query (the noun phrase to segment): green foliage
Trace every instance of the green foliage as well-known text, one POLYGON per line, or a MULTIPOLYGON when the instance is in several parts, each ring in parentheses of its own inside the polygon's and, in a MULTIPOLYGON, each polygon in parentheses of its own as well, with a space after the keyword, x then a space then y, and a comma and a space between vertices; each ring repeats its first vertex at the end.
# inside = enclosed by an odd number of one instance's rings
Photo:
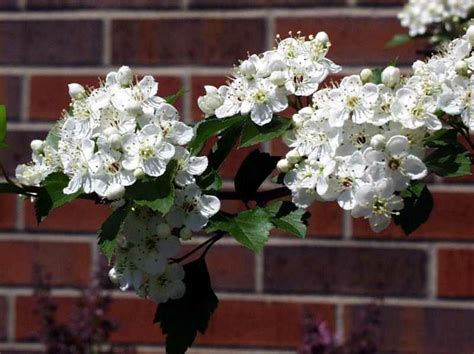
POLYGON ((274 139, 284 134, 288 130, 291 125, 291 119, 287 118, 279 117, 273 117, 272 121, 264 126, 260 126, 256 124, 250 119, 246 121, 243 128, 241 140, 240 145, 242 147, 247 147, 274 139))
POLYGON ((255 150, 249 154, 242 163, 234 179, 235 190, 237 193, 239 198, 245 202, 252 200, 256 200, 257 192, 260 186, 275 168, 279 158, 274 156, 271 156, 267 153, 263 153, 258 150, 255 150))
POLYGON ((270 214, 265 209, 258 207, 244 211, 234 216, 228 216, 221 213, 217 217, 212 219, 206 232, 223 231, 228 233, 231 235, 240 243, 251 250, 257 252, 261 252, 268 239, 269 232, 273 227, 270 214))
POLYGON ((209 167, 217 171, 232 150, 236 144, 240 136, 242 129, 242 123, 238 122, 224 131, 220 137, 217 141, 213 146, 208 156, 209 163, 209 167))
POLYGON ((238 123, 243 121, 246 117, 239 115, 221 119, 215 117, 211 117, 204 120, 198 123, 195 129, 195 136, 188 146, 189 151, 193 154, 197 154, 203 147, 206 141, 213 136, 217 135, 223 131, 238 123))
POLYGON ((208 169, 201 176, 198 176, 197 181, 198 186, 204 191, 209 192, 219 192, 222 187, 223 182, 222 179, 218 173, 213 169, 208 169))
POLYGON ((271 217, 271 221, 274 226, 279 229, 297 236, 303 238, 306 236, 308 221, 310 213, 303 209, 296 207, 293 203, 286 201, 279 201, 268 205, 265 209, 271 217))
POLYGON ((173 95, 168 96, 164 98, 167 103, 173 105, 175 104, 177 100, 181 97, 187 92, 185 89, 181 88, 178 92, 173 95))
POLYGON ((425 145, 426 145, 435 149, 424 161, 429 171, 443 177, 456 177, 470 175, 471 173, 471 158, 469 153, 462 144, 459 143, 457 137, 457 131, 454 129, 441 129, 433 134, 425 140, 425 145))
POLYGON ((407 34, 397 34, 386 44, 386 48, 393 48, 407 43, 411 41, 413 39, 407 34))
POLYGON ((185 275, 184 282, 186 286, 186 292, 182 298, 175 300, 169 300, 159 305, 154 320, 155 323, 159 323, 163 333, 166 337, 166 350, 167 354, 184 354, 188 348, 192 345, 198 332, 204 334, 207 329, 210 318, 218 305, 218 300, 212 288, 206 263, 203 257, 184 265, 185 275))
POLYGON ((132 200, 138 205, 147 207, 155 211, 165 214, 169 211, 173 204, 175 192, 173 182, 173 180, 177 172, 178 166, 176 161, 172 160, 168 165, 164 174, 156 178, 145 178, 126 188, 125 199, 128 200, 132 200))
POLYGON ((81 190, 73 194, 64 194, 63 189, 69 184, 69 178, 62 173, 52 173, 42 183, 43 188, 39 189, 37 198, 35 204, 36 217, 39 224, 49 215, 51 211, 61 206, 78 198, 81 193, 81 190))
POLYGON ((4 105, 0 105, 0 149, 6 148, 7 146, 5 142, 6 137, 7 133, 7 124, 6 109, 4 105))
POLYGON ((401 192, 400 195, 404 201, 404 208, 401 210, 399 215, 394 215, 394 222, 402 228, 406 235, 410 234, 427 221, 433 208, 433 199, 431 194, 426 185, 422 182, 414 181, 409 188, 401 192))
POLYGON ((110 262, 115 250, 116 242, 116 237, 119 232, 121 227, 130 210, 130 204, 126 203, 121 207, 116 209, 106 220, 102 225, 98 235, 98 243, 99 247, 108 260, 110 262))
POLYGON ((57 123, 49 132, 45 140, 46 144, 47 144, 52 147, 56 150, 58 149, 58 145, 60 138, 60 127, 57 123))

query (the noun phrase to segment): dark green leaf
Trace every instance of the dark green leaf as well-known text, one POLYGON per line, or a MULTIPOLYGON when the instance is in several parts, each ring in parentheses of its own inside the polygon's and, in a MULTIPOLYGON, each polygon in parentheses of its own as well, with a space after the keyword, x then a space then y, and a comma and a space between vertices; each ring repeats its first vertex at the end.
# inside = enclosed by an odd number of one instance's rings
POLYGON ((453 145, 441 146, 428 156, 424 161, 429 171, 443 177, 457 177, 471 175, 471 160, 470 155, 461 144, 457 145, 453 145))
POLYGON ((257 252, 261 252, 268 239, 269 232, 273 227, 268 212, 261 208, 258 207, 253 209, 247 210, 238 214, 234 217, 221 217, 222 221, 214 221, 210 227, 214 231, 224 231, 232 235, 240 243, 251 250, 257 252))
POLYGON ((159 323, 163 333, 166 337, 166 354, 184 354, 188 348, 192 345, 198 332, 204 334, 207 329, 209 321, 218 304, 218 300, 212 288, 206 264, 204 258, 200 258, 195 261, 184 265, 185 275, 184 282, 186 286, 186 292, 182 298, 175 300, 168 300, 167 302, 159 304, 154 320, 155 323, 159 323))
POLYGON ((242 163, 235 177, 234 183, 236 192, 243 201, 256 200, 257 191, 260 186, 276 167, 279 157, 271 156, 267 153, 263 153, 258 150, 255 150, 248 155, 242 163))
POLYGON ((64 194, 63 189, 69 184, 69 178, 62 173, 53 173, 46 177, 42 184, 43 188, 39 190, 35 205, 36 215, 38 223, 44 220, 49 214, 53 210, 61 206, 78 198, 81 193, 81 190, 73 194, 64 194))
POLYGON ((291 119, 279 117, 274 117, 271 122, 263 126, 256 125, 252 120, 247 120, 244 125, 240 145, 242 147, 247 147, 274 139, 282 135, 287 131, 291 124, 291 119))
POLYGON ((116 209, 105 221, 102 225, 98 235, 98 243, 99 247, 104 254, 108 258, 109 263, 113 255, 116 243, 116 237, 119 232, 122 225, 130 210, 130 205, 127 203, 121 207, 116 209))
POLYGON ((211 137, 218 134, 224 130, 230 127, 239 122, 243 121, 246 117, 239 115, 235 116, 221 119, 215 117, 211 117, 204 120, 198 123, 195 129, 195 137, 188 146, 189 151, 193 154, 198 153, 202 148, 207 140, 211 137))
POLYGON ((428 138, 426 138, 424 142, 426 146, 433 147, 439 147, 451 145, 458 145, 457 135, 457 131, 454 129, 441 129, 431 134, 428 138))
POLYGON ((411 38, 408 34, 397 34, 386 44, 386 48, 392 48, 407 43, 412 40, 412 36, 411 38))
POLYGON ((112 260, 112 258, 115 252, 115 248, 117 243, 116 239, 112 239, 114 240, 104 240, 98 244, 99 248, 102 253, 107 259, 109 264, 111 264, 112 260))
POLYGON ((278 201, 280 202, 275 202, 266 207, 265 209, 271 216, 271 221, 274 226, 283 231, 288 232, 303 239, 306 235, 308 221, 310 214, 306 210, 296 207, 293 203, 285 201, 278 201))
POLYGON ((125 199, 133 200, 136 204, 150 208, 163 214, 166 214, 172 206, 174 201, 174 192, 173 180, 177 171, 177 162, 173 159, 168 165, 166 171, 163 175, 156 178, 149 178, 137 181, 136 183, 126 188, 125 199))
POLYGON ((218 192, 222 187, 222 179, 218 173, 213 169, 209 169, 202 175, 197 177, 197 183, 200 188, 204 191, 209 192, 218 192))
POLYGON ((401 210, 399 215, 394 215, 394 222, 402 228, 406 235, 408 235, 414 231, 428 220, 430 214, 433 208, 433 199, 431 194, 426 185, 420 182, 413 182, 411 186, 406 190, 400 193, 400 196, 403 197, 404 203, 404 208, 401 210))
POLYGON ((0 148, 2 148, 6 147, 5 141, 7 132, 7 124, 6 109, 4 105, 0 105, 0 148))
POLYGON ((187 91, 182 88, 175 94, 170 96, 168 96, 164 98, 167 103, 173 105, 175 104, 178 99, 184 95, 187 91))
POLYGON ((240 136, 242 128, 242 123, 237 123, 224 131, 219 137, 217 141, 213 146, 212 149, 208 155, 209 167, 217 171, 234 147, 240 136))

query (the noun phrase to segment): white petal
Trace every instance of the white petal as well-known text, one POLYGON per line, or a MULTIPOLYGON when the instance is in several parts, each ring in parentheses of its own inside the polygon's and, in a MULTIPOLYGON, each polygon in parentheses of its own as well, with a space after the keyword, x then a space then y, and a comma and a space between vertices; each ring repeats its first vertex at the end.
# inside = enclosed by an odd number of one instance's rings
POLYGON ((203 215, 209 218, 210 217, 216 214, 219 210, 221 205, 220 201, 217 197, 210 195, 202 195, 200 199, 199 200, 198 207, 203 215))
POLYGON ((398 155, 408 150, 409 146, 409 141, 407 137, 401 135, 397 135, 392 137, 387 141, 386 148, 391 154, 392 155, 398 155))
POLYGON ((201 175, 206 169, 208 165, 208 161, 207 157, 203 156, 198 156, 200 157, 192 157, 189 159, 187 171, 191 174, 194 175, 201 175))
POLYGON ((422 160, 417 157, 413 155, 408 155, 410 156, 407 156, 404 162, 404 166, 403 166, 406 174, 412 179, 420 179, 424 178, 427 174, 427 169, 425 165, 422 161, 422 160))

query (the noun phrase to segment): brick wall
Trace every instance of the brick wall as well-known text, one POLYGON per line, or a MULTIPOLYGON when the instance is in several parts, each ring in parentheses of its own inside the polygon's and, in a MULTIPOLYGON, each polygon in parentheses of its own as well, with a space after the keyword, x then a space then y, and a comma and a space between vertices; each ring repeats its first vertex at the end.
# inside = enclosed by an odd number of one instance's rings
MULTIPOLYGON (((327 30, 334 44, 329 57, 346 66, 343 74, 358 73, 362 65, 384 65, 395 57, 404 66, 413 61, 422 43, 385 51, 384 44, 394 34, 401 31, 395 16, 403 1, 395 0, 39 0, 0 0, 0 101, 8 105, 11 151, 0 156, 10 173, 17 163, 28 160, 30 139, 43 136, 68 102, 66 83, 75 81, 91 85, 100 76, 122 64, 130 65, 140 74, 151 73, 159 79, 161 96, 172 94, 183 86, 190 91, 178 104, 188 122, 200 117, 195 101, 205 83, 222 84, 229 67, 248 52, 258 52, 270 47, 275 34, 301 30, 304 34, 327 30)), ((474 349, 474 225, 473 221, 474 187, 472 177, 459 180, 434 180, 432 187, 436 205, 430 222, 408 239, 396 228, 390 228, 381 235, 373 235, 365 222, 354 221, 333 204, 315 204, 307 240, 301 240, 283 235, 274 235, 262 255, 254 255, 226 239, 208 254, 212 279, 222 302, 205 337, 199 338, 195 353, 292 353, 300 341, 302 316, 305 311, 316 313, 327 320, 332 328, 342 335, 350 332, 364 305, 383 296, 380 343, 384 352, 423 354, 471 354, 474 349)), ((30 203, 7 196, 0 196, 0 350, 2 354, 41 351, 36 338, 37 323, 32 314, 32 265, 39 264, 52 275, 54 293, 61 305, 60 316, 65 317, 80 287, 88 283, 93 269, 100 261, 95 245, 95 231, 109 211, 84 201, 78 202, 56 211, 44 224, 37 226, 30 203)), ((151 325, 154 304, 115 290, 111 316, 120 321, 121 327, 111 340, 118 344, 138 343, 142 353, 162 353, 163 339, 158 328, 151 325)), ((243 157, 233 155, 224 165, 224 176, 231 177, 243 157)), ((283 146, 276 142, 263 148, 279 153, 283 146)), ((234 203, 224 205, 229 210, 240 207, 234 203)))

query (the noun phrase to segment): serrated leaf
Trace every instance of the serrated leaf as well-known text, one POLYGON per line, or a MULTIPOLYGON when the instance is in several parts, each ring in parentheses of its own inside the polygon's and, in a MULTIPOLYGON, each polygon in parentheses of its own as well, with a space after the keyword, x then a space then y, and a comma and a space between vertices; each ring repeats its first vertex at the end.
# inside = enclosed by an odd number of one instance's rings
POLYGON ((424 142, 426 146, 433 147, 439 147, 451 145, 458 145, 457 135, 457 131, 453 129, 440 129, 440 130, 433 132, 430 136, 426 138, 424 142))
POLYGON ((469 152, 465 150, 465 148, 459 144, 457 145, 453 145, 441 146, 428 156, 424 161, 429 171, 443 177, 458 177, 471 175, 471 160, 469 152))
POLYGON ((0 105, 0 148, 2 148, 6 147, 5 141, 7 133, 7 122, 6 109, 4 105, 0 105))
POLYGON ((408 34, 397 34, 386 44, 386 48, 393 48, 401 45, 407 43, 412 40, 412 36, 411 38, 408 34))
POLYGON ((279 157, 272 156, 267 153, 263 153, 258 150, 255 150, 249 154, 242 163, 235 177, 234 182, 235 190, 242 201, 256 200, 257 192, 260 186, 276 167, 279 157))
POLYGON ((274 226, 279 229, 297 236, 303 238, 306 236, 308 220, 310 215, 306 210, 296 207, 293 203, 285 201, 279 201, 268 205, 265 209, 271 216, 271 221, 274 226))
POLYGON ((231 117, 219 119, 220 118, 212 117, 208 118, 198 123, 195 129, 195 136, 188 146, 189 151, 193 154, 198 153, 203 147, 205 143, 210 137, 214 136, 236 124, 242 121, 247 118, 241 115, 237 115, 231 117))
POLYGON ((212 168, 203 173, 203 175, 197 177, 197 183, 200 188, 204 191, 209 192, 217 192, 221 190, 223 181, 219 174, 213 169, 212 168))
POLYGON ((404 208, 401 210, 399 215, 394 215, 394 222, 402 228, 406 235, 410 234, 427 221, 433 208, 433 199, 431 194, 426 185, 420 182, 413 182, 411 186, 406 190, 402 191, 400 194, 404 201, 404 208))
POLYGON ((62 173, 59 172, 48 175, 42 183, 43 188, 39 190, 35 205, 36 216, 38 223, 44 220, 49 215, 51 211, 57 208, 78 198, 82 191, 78 191, 73 194, 66 194, 62 191, 69 184, 69 178, 62 173))
POLYGON ((159 305, 154 318, 154 323, 159 323, 163 333, 166 337, 166 354, 184 354, 189 347, 193 344, 198 332, 204 334, 207 329, 210 318, 218 306, 218 301, 217 297, 212 289, 208 271, 204 258, 200 258, 195 261, 184 265, 185 276, 184 281, 186 288, 186 292, 182 298, 168 301, 159 305))
POLYGON ((133 200, 136 204, 150 208, 163 214, 167 213, 173 205, 175 192, 173 184, 173 180, 176 174, 178 166, 177 161, 173 160, 168 164, 165 173, 161 176, 154 178, 149 178, 138 181, 134 184, 126 188, 124 199, 129 200, 133 200))
POLYGON ((257 252, 261 252, 268 239, 269 232, 273 227, 268 213, 263 209, 258 207, 240 213, 235 216, 213 223, 212 228, 215 231, 219 230, 227 232, 243 245, 253 251, 257 252))
POLYGON ((129 204, 127 203, 121 207, 116 209, 105 221, 102 225, 98 235, 98 243, 99 247, 104 254, 110 262, 114 252, 116 243, 116 237, 119 232, 122 225, 130 210, 129 204))
POLYGON ((167 103, 173 105, 175 104, 177 100, 181 97, 187 92, 185 89, 181 88, 178 92, 173 95, 168 96, 164 98, 167 103))
POLYGON ((256 125, 252 120, 247 120, 244 124, 240 145, 242 147, 247 147, 274 139, 282 135, 287 131, 291 124, 291 119, 279 117, 274 117, 271 122, 263 126, 256 125))
POLYGON ((104 240, 100 243, 98 245, 99 248, 102 253, 107 259, 108 263, 111 264, 113 256, 114 255, 117 242, 116 239, 112 239, 114 240, 104 240))

